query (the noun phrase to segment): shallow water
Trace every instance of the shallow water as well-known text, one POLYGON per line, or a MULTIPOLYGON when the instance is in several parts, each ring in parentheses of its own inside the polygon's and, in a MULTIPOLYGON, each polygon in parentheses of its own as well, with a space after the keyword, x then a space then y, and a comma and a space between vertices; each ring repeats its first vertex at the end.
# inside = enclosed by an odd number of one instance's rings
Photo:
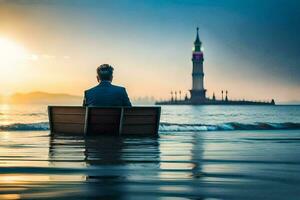
POLYGON ((196 199, 294 199, 300 195, 300 130, 273 131, 233 131, 164 133, 158 138, 137 137, 125 138, 108 137, 86 138, 71 136, 50 137, 48 131, 32 132, 4 132, 0 134, 0 199, 96 199, 102 197, 113 199, 134 199, 138 198, 149 199, 196 199))
POLYGON ((297 126, 300 122, 300 107, 294 106, 263 107, 258 106, 246 107, 231 107, 207 106, 199 107, 185 106, 179 107, 169 106, 163 107, 162 120, 159 137, 93 137, 85 138, 77 136, 50 136, 48 131, 46 106, 10 106, 0 107, 0 158, 0 199, 142 199, 274 199, 297 199, 300 194, 300 130, 297 126), (223 129, 214 129, 214 127, 226 127, 223 129), (239 126, 245 127, 243 131, 239 126))

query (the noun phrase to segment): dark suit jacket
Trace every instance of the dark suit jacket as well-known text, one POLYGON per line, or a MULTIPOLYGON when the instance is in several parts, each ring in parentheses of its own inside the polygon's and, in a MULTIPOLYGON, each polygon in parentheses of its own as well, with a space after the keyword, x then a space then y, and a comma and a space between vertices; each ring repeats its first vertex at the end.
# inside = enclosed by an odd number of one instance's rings
POLYGON ((85 91, 84 95, 84 99, 83 106, 131 106, 131 103, 129 99, 125 88, 113 85, 108 81, 102 81, 100 84, 90 89, 85 91))

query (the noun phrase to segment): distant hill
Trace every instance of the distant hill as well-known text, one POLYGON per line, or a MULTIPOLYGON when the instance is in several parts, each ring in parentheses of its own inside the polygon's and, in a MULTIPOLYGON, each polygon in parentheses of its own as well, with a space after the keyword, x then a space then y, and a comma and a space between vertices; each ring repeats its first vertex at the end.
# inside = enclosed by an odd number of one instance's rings
POLYGON ((21 93, 16 93, 5 99, 5 103, 20 104, 47 104, 64 104, 77 105, 81 105, 82 103, 83 97, 79 96, 66 94, 62 93, 53 93, 41 92, 37 91, 39 92, 21 93))
MULTIPOLYGON (((39 91, 35 91, 37 92, 21 93, 16 93, 10 96, 5 98, 0 96, 0 103, 21 104, 40 104, 65 105, 82 105, 83 97, 81 96, 72 95, 63 93, 50 93, 39 91)), ((136 98, 131 98, 131 101, 133 105, 153 105, 155 101, 156 100, 152 97, 140 97, 136 98)))

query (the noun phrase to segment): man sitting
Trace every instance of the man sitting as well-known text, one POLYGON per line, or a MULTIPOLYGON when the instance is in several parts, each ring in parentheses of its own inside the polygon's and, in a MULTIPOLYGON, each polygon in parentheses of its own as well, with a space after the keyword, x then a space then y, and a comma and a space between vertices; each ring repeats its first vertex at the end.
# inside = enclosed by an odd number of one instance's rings
POLYGON ((113 67, 107 64, 101 64, 97 69, 97 81, 100 82, 98 85, 84 92, 84 97, 83 106, 131 106, 131 103, 129 99, 125 88, 118 86, 112 85, 111 83, 113 79, 113 67))

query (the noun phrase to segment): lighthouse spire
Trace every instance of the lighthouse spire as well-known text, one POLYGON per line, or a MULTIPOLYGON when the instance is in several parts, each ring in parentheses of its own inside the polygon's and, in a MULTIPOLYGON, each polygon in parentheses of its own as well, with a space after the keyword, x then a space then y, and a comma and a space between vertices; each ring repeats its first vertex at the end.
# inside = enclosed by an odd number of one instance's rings
POLYGON ((194 51, 196 52, 200 52, 201 50, 201 42, 199 38, 199 29, 197 26, 197 30, 196 39, 194 43, 194 51))
POLYGON ((195 43, 200 43, 199 34, 199 27, 196 28, 197 32, 195 43))

